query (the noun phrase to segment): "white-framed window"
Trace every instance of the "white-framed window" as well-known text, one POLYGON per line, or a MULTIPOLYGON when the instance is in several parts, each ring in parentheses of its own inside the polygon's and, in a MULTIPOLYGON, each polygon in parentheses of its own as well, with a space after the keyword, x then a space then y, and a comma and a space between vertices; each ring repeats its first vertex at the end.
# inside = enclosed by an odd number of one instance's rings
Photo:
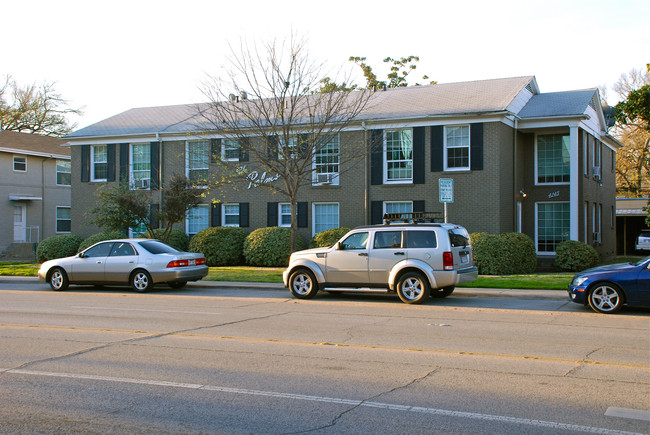
POLYGON ((108 153, 106 145, 94 145, 90 147, 90 158, 91 166, 90 164, 91 173, 90 175, 91 181, 107 181, 108 171, 108 153))
POLYGON ((312 185, 325 185, 327 184, 334 185, 339 185, 339 167, 340 153, 339 136, 335 135, 330 138, 323 146, 314 153, 313 162, 313 169, 314 167, 312 185))
POLYGON ((570 146, 569 135, 555 134, 537 136, 535 157, 536 159, 536 184, 568 184, 570 180, 570 146))
POLYGON ((239 161, 240 157, 240 153, 239 144, 238 140, 232 139, 223 139, 221 142, 221 161, 239 161))
POLYGON ((206 186, 207 184, 209 167, 210 153, 210 141, 204 140, 199 141, 188 141, 186 144, 186 175, 193 184, 197 186, 206 186))
POLYGON ((238 203, 236 204, 223 204, 222 209, 222 225, 225 226, 235 227, 239 227, 240 219, 240 208, 238 203))
POLYGON ((398 130, 389 130, 385 131, 384 142, 384 183, 412 183, 413 179, 413 134, 412 129, 402 129, 398 130))
POLYGON ((142 222, 135 227, 129 228, 129 237, 132 238, 136 238, 147 234, 147 229, 144 223, 142 222))
POLYGON ((339 203, 312 203, 312 235, 316 235, 320 232, 331 229, 339 228, 339 203))
POLYGON ((13 159, 13 170, 17 172, 26 172, 27 170, 27 166, 26 157, 20 156, 14 156, 13 159))
POLYGON ((299 136, 293 135, 288 138, 287 142, 283 136, 279 137, 278 144, 278 157, 281 159, 285 158, 289 158, 293 159, 298 157, 299 136))
POLYGON ((56 206, 56 233, 69 233, 71 230, 71 213, 70 215, 71 208, 66 206, 56 206))
POLYGON ((583 157, 583 174, 588 177, 589 171, 589 166, 588 151, 589 147, 588 142, 589 134, 585 131, 583 131, 582 139, 583 157))
POLYGON ((540 254, 553 254, 558 244, 563 241, 569 240, 570 234, 570 202, 546 202, 544 203, 536 203, 536 230, 537 252, 540 254))
POLYGON ((593 203, 592 214, 592 225, 594 233, 602 234, 602 204, 593 203))
POLYGON ((383 204, 383 213, 413 213, 413 201, 384 201, 383 204))
POLYGON ((71 162, 72 161, 68 160, 56 159, 56 185, 69 186, 71 185, 71 162))
POLYGON ((283 227, 291 227, 291 210, 290 203, 278 203, 278 226, 283 227))
POLYGON ((210 209, 208 205, 199 205, 199 206, 189 209, 186 216, 186 230, 187 234, 191 236, 196 234, 202 230, 209 227, 209 215, 210 209))
POLYGON ((130 180, 132 188, 139 189, 150 189, 151 171, 151 148, 149 143, 145 143, 143 144, 130 144, 130 180))
POLYGON ((445 126, 444 143, 444 154, 445 170, 449 171, 458 170, 470 170, 470 125, 453 125, 451 126, 445 126))

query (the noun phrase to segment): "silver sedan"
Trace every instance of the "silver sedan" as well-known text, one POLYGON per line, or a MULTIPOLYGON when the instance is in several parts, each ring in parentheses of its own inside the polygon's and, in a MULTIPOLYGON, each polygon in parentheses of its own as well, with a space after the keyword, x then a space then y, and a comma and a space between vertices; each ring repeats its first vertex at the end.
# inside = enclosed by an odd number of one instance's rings
POLYGON ((46 261, 41 265, 38 275, 41 281, 48 282, 54 291, 65 290, 69 284, 120 285, 130 284, 136 292, 146 292, 156 284, 165 283, 174 288, 182 288, 187 282, 200 280, 208 274, 208 268, 203 254, 182 252, 158 240, 146 239, 119 239, 99 242, 74 256, 46 261))

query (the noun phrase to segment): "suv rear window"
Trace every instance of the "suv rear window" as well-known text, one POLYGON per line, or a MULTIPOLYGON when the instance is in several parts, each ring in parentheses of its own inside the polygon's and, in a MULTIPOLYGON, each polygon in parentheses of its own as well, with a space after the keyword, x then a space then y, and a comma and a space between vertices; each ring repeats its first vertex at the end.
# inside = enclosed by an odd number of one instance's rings
POLYGON ((466 247, 471 245, 470 239, 469 235, 465 229, 461 228, 455 228, 448 231, 450 239, 451 247, 466 247))
POLYGON ((406 242, 407 248, 437 248, 437 239, 435 231, 406 231, 406 242))

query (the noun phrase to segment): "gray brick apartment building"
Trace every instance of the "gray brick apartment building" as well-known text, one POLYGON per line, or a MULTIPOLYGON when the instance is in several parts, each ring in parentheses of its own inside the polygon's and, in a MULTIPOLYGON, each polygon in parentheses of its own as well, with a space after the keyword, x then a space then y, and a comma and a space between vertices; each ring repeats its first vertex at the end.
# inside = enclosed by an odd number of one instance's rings
MULTIPOLYGON (((448 205, 448 220, 466 227, 471 232, 522 232, 534 239, 539 256, 553 256, 556 244, 569 238, 592 244, 604 259, 615 255, 615 157, 620 143, 610 136, 597 89, 541 93, 533 76, 379 90, 374 93, 367 108, 358 117, 358 121, 335 137, 322 152, 328 152, 325 166, 315 155, 311 185, 302 187, 297 209, 299 234, 306 241, 321 230, 380 222, 383 212, 442 211, 444 206, 439 201, 439 179, 453 179, 454 201, 448 205), (353 162, 338 162, 337 157, 348 145, 361 142, 381 144, 365 157, 353 162)), ((160 202, 161 186, 176 171, 187 175, 212 173, 221 169, 213 159, 234 159, 273 183, 274 174, 265 174, 248 155, 235 152, 229 139, 217 132, 208 137, 196 129, 197 106, 188 105, 131 109, 66 136, 72 159, 72 232, 85 237, 99 231, 87 221, 87 211, 93 207, 97 187, 127 178, 133 187, 152 191, 153 203, 160 202)), ((191 235, 208 226, 234 225, 252 230, 268 226, 287 226, 291 220, 287 199, 251 182, 234 189, 206 189, 205 204, 189 212, 184 229, 191 235)))

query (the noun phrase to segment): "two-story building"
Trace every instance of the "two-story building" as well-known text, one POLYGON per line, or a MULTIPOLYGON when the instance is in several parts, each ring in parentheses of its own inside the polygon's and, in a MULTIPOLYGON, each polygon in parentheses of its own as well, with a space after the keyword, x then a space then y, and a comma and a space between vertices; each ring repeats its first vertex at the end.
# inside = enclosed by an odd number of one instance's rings
POLYGON ((0 254, 7 258, 18 257, 26 258, 33 252, 33 245, 50 236, 70 232, 71 222, 71 171, 70 148, 62 146, 65 142, 59 138, 9 131, 0 131, 0 208, 0 216, 3 222, 12 223, 0 231, 0 254))
MULTIPOLYGON (((609 135, 597 89, 540 93, 535 77, 530 76, 379 90, 373 94, 370 103, 353 124, 336 136, 314 158, 312 183, 301 190, 297 211, 299 234, 307 241, 315 234, 326 229, 380 223, 384 212, 441 211, 439 179, 453 179, 453 203, 447 204, 448 221, 463 225, 471 232, 497 233, 519 231, 529 235, 535 242, 539 256, 553 256, 557 243, 569 239, 591 243, 604 259, 615 255, 615 152, 621 144, 609 135), (360 142, 380 144, 363 159, 354 163, 337 160, 347 146, 360 142)), ((95 190, 104 184, 127 178, 134 188, 153 190, 154 203, 160 200, 159 186, 174 173, 203 174, 220 170, 214 159, 238 159, 252 172, 258 167, 247 153, 237 153, 237 145, 222 134, 197 131, 197 105, 181 105, 132 109, 72 133, 65 138, 70 144, 74 177, 72 184, 72 231, 85 237, 99 230, 86 222, 85 213, 92 207, 95 190)), ((188 212, 185 228, 190 236, 209 226, 234 225, 252 229, 268 226, 289 226, 291 215, 287 200, 252 181, 235 190, 208 191, 204 204, 188 212)), ((259 173, 255 174, 273 183, 273 174, 259 173)))

